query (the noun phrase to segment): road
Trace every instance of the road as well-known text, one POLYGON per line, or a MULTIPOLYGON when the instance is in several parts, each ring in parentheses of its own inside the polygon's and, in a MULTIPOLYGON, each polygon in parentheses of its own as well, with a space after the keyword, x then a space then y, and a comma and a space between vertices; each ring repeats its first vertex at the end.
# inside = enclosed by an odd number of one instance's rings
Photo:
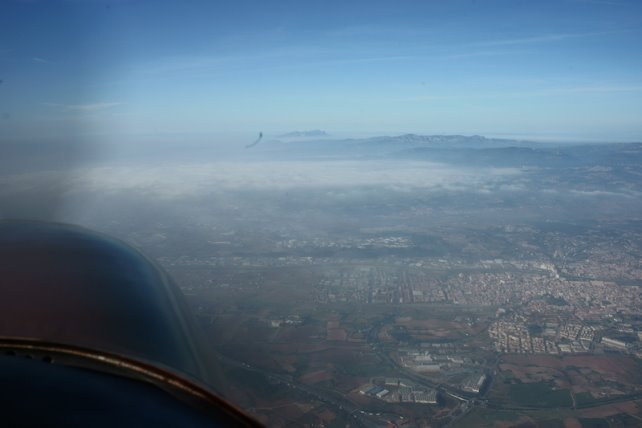
MULTIPOLYGON (((404 367, 400 364, 387 353, 379 343, 378 338, 379 332, 384 324, 391 321, 394 315, 388 315, 373 325, 368 334, 368 341, 375 353, 384 361, 392 367, 401 372, 406 377, 422 385, 436 389, 439 392, 450 396, 468 404, 469 409, 476 405, 480 405, 498 410, 542 410, 546 407, 526 406, 508 406, 493 402, 487 399, 478 398, 472 395, 464 393, 448 385, 441 383, 435 383, 416 373, 411 370, 404 367)), ((620 403, 642 399, 642 392, 638 393, 607 398, 588 403, 578 404, 572 407, 567 407, 570 409, 585 409, 604 405, 620 403)), ((495 363, 499 364, 499 355, 495 363)))
POLYGON ((369 331, 367 338, 371 348, 381 360, 392 368, 402 373, 404 377, 412 380, 421 385, 435 389, 439 392, 450 396, 464 402, 468 402, 472 397, 467 397, 467 394, 463 393, 457 389, 445 384, 432 382, 432 381, 403 366, 388 354, 383 348, 379 342, 378 338, 379 332, 384 324, 391 321, 394 316, 392 314, 385 317, 373 325, 369 331))
POLYGON ((352 421, 356 426, 363 427, 377 427, 382 426, 382 421, 363 411, 341 393, 304 384, 295 381, 289 376, 264 370, 236 360, 227 357, 221 354, 216 355, 225 364, 262 375, 271 381, 277 383, 284 385, 314 399, 322 402, 333 409, 337 413, 343 415, 347 421, 352 421))

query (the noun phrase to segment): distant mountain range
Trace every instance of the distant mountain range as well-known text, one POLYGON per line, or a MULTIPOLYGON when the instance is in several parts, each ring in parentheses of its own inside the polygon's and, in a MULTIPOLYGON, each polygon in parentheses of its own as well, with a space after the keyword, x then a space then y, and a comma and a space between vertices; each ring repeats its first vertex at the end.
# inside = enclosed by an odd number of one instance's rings
POLYGON ((320 130, 309 130, 307 131, 295 131, 283 134, 278 135, 277 138, 301 138, 322 137, 327 137, 330 135, 324 131, 320 130))
POLYGON ((330 139, 328 134, 323 131, 305 131, 285 134, 276 138, 288 138, 288 141, 281 141, 291 149, 296 146, 308 149, 317 146, 327 149, 339 149, 348 150, 356 148, 365 148, 369 150, 389 149, 396 150, 418 148, 433 148, 450 149, 473 148, 516 147, 530 147, 546 145, 545 143, 535 143, 530 141, 506 139, 488 138, 477 135, 470 136, 456 135, 428 135, 406 134, 395 136, 382 136, 359 139, 330 139), (295 137, 305 137, 305 140, 296 140, 295 137))
POLYGON ((459 164, 485 166, 551 166, 562 167, 597 165, 642 165, 642 143, 594 143, 590 144, 546 143, 523 140, 488 138, 477 135, 468 136, 458 135, 425 135, 407 134, 396 136, 384 136, 359 139, 331 139, 322 131, 305 131, 305 138, 299 139, 275 140, 264 147, 279 156, 305 158, 392 159, 423 160, 459 164), (311 138, 309 132, 322 132, 317 138, 311 138))
POLYGON ((397 136, 388 136, 374 137, 362 140, 363 144, 374 145, 392 145, 408 147, 428 147, 455 148, 479 148, 500 147, 515 146, 522 147, 531 146, 539 143, 534 143, 529 141, 506 139, 487 138, 479 135, 466 136, 460 135, 428 135, 405 134, 397 136))

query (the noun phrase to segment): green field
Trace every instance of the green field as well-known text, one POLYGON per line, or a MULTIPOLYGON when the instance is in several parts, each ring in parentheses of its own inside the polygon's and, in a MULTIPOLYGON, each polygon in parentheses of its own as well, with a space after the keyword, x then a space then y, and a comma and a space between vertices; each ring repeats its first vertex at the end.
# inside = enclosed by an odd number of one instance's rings
POLYGON ((540 382, 535 383, 521 384, 514 384, 509 386, 509 393, 510 399, 515 405, 529 407, 548 407, 552 408, 561 407, 568 407, 572 406, 572 400, 568 390, 552 390, 546 383, 540 382))
POLYGON ((610 427, 610 425, 607 421, 603 419, 591 418, 580 418, 579 420, 580 424, 581 422, 582 428, 606 428, 610 427))
POLYGON ((577 404, 579 405, 583 404, 587 404, 595 402, 596 400, 590 393, 586 392, 583 392, 575 394, 575 399, 577 404))
POLYGON ((512 411, 493 410, 487 409, 475 408, 462 418, 455 422, 452 426, 457 428, 472 427, 477 427, 492 426, 496 420, 497 421, 517 422, 520 418, 520 414, 512 411))

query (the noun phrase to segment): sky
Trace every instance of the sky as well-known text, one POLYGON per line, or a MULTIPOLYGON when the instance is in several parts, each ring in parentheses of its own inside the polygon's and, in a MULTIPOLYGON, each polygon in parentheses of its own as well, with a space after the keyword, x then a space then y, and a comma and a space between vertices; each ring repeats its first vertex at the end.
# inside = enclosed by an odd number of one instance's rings
POLYGON ((471 134, 565 141, 642 141, 642 2, 636 0, 378 1, 237 1, 90 0, 3 0, 0 4, 0 140, 11 141, 78 138, 87 140, 118 141, 196 139, 212 135, 253 139, 260 130, 268 134, 320 128, 334 136, 409 133, 432 134, 471 134))

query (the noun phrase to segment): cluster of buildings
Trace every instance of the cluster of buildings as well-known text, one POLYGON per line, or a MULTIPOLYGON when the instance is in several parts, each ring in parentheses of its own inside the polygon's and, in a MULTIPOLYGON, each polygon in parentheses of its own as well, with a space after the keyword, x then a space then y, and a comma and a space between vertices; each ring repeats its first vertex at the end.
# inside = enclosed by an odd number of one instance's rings
POLYGON ((472 361, 468 358, 452 353, 435 353, 432 349, 416 348, 402 348, 398 350, 400 357, 400 361, 402 365, 419 373, 429 373, 448 372, 454 370, 461 370, 462 367, 472 365, 472 361))
POLYGON ((523 317, 512 317, 512 319, 504 319, 496 321, 489 327, 488 332, 496 351, 502 353, 532 353, 553 354, 576 353, 598 352, 606 350, 635 351, 636 346, 630 342, 624 340, 603 336, 598 339, 599 335, 596 327, 572 322, 564 323, 545 322, 541 330, 536 333, 529 332, 526 321, 523 317))
POLYGON ((375 398, 392 403, 406 403, 437 404, 437 390, 420 386, 406 379, 396 378, 386 378, 384 379, 374 379, 369 383, 362 386, 358 389, 360 394, 375 398))
POLYGON ((421 374, 439 376, 443 379, 448 379, 448 383, 464 392, 478 394, 481 390, 488 377, 484 372, 484 368, 473 358, 471 354, 462 349, 458 349, 454 344, 431 344, 431 346, 419 346, 399 349, 400 361, 402 365, 421 374), (461 382, 453 379, 463 379, 461 382))
POLYGON ((349 265, 325 271, 316 286, 316 300, 321 303, 339 302, 387 304, 439 303, 512 307, 521 306, 524 313, 554 313, 570 315, 585 321, 598 320, 612 314, 637 314, 642 306, 642 294, 637 286, 623 286, 613 281, 570 279, 562 279, 552 263, 496 260, 480 262, 449 276, 440 275, 427 261, 415 262, 413 258, 402 266, 390 265, 349 265))
POLYGON ((561 276, 572 278, 612 278, 637 280, 642 278, 642 264, 640 264, 639 251, 640 234, 639 229, 629 229, 624 233, 612 233, 606 234, 603 228, 584 231, 580 234, 572 233, 572 238, 569 233, 559 232, 549 232, 542 236, 543 244, 549 248, 554 248, 553 257, 561 276))
POLYGON ((289 239, 275 242, 275 246, 280 249, 324 248, 345 249, 358 249, 381 248, 407 248, 415 245, 410 238, 405 236, 379 236, 370 238, 348 238, 335 240, 322 238, 314 238, 309 240, 289 239))
POLYGON ((298 315, 291 315, 284 318, 272 319, 269 320, 270 327, 277 328, 283 326, 297 326, 302 324, 303 322, 302 318, 298 315))
POLYGON ((461 385, 461 389, 466 392, 477 394, 481 391, 487 379, 487 375, 482 373, 477 373, 470 376, 463 381, 461 385))

